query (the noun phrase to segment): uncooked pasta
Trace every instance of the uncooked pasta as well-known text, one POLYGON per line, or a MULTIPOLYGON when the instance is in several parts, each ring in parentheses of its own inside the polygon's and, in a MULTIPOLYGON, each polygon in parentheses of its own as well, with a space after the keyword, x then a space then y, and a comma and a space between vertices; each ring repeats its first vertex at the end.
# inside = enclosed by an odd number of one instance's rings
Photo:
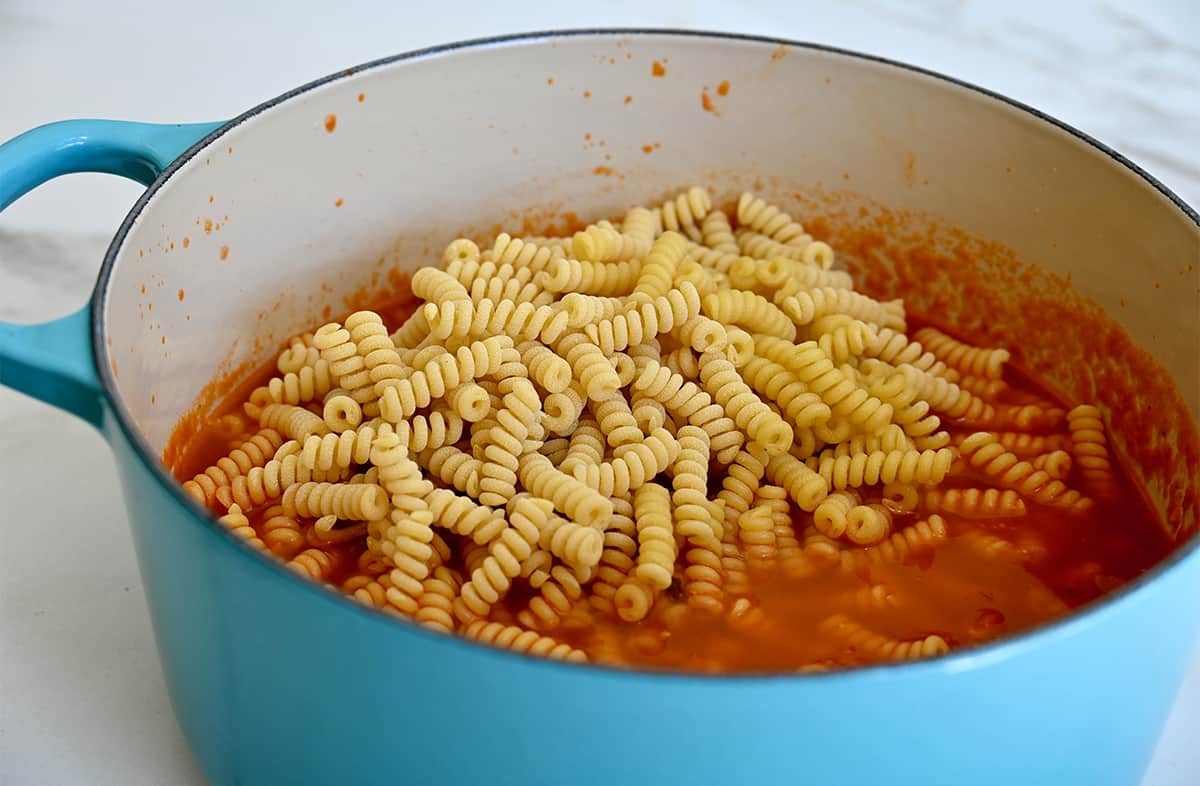
POLYGON ((366 607, 442 633, 529 655, 616 667, 801 672, 938 656, 1038 624, 1139 574, 1168 548, 1109 445, 1105 410, 1090 401, 1061 402, 1022 372, 1020 347, 973 344, 934 314, 910 314, 902 300, 881 300, 855 288, 837 253, 805 216, 747 192, 724 206, 695 186, 667 200, 632 208, 564 237, 458 237, 411 275, 411 298, 383 313, 359 310, 289 339, 248 395, 213 415, 174 470, 187 491, 236 541, 366 607))

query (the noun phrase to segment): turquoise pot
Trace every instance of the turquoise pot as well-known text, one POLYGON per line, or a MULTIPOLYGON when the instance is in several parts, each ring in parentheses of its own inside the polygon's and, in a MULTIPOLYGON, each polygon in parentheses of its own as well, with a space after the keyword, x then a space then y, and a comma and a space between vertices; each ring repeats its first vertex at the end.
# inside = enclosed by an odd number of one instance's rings
POLYGON ((224 531, 175 484, 159 460, 171 430, 209 379, 255 361, 388 263, 413 265, 473 215, 485 226, 508 217, 505 205, 558 202, 605 215, 626 200, 593 173, 611 150, 626 194, 648 195, 710 173, 795 173, 805 182, 832 183, 843 175, 889 204, 930 212, 1011 246, 1089 288, 1085 294, 1112 308, 1118 295, 1133 302, 1122 325, 1154 353, 1183 393, 1180 427, 1191 429, 1200 406, 1200 329, 1189 292, 1145 293, 1127 282, 1120 262, 1135 253, 1165 275, 1200 257, 1200 219, 1139 169, 1081 134, 998 96, 905 66, 804 44, 697 33, 595 31, 527 36, 449 46, 367 64, 293 91, 226 123, 168 126, 77 120, 42 127, 0 146, 0 208, 49 178, 72 172, 111 171, 149 186, 110 246, 91 304, 72 316, 40 326, 0 325, 0 382, 73 412, 103 431, 117 460, 162 662, 179 724, 207 777, 215 784, 683 784, 782 783, 1127 786, 1142 774, 1194 649, 1200 629, 1200 557, 1193 541, 1137 582, 1062 620, 1016 637, 930 661, 819 675, 722 677, 635 673, 542 661, 481 647, 377 614, 291 574, 224 531), (718 77, 732 81, 725 117, 756 117, 753 128, 711 116, 699 105, 699 86, 718 77), (1051 249, 1037 237, 1039 222, 1098 227, 1051 249), (912 153, 937 189, 906 189, 896 150, 912 153), (1002 158, 1017 172, 982 198, 977 175, 1002 158), (649 78, 649 62, 668 58, 672 88, 649 78), (661 159, 624 155, 662 138, 661 159), (1048 161, 1072 176, 1047 181, 1048 161), (1007 210, 975 209, 988 199, 1002 200, 1007 210), (603 151, 586 145, 585 133, 607 141, 603 151), (1150 344, 1166 325, 1175 335, 1150 344))

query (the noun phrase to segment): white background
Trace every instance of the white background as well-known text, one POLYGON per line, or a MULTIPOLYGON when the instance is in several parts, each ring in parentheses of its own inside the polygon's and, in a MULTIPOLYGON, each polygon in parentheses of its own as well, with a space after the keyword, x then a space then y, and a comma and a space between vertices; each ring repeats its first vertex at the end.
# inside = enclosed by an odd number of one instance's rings
MULTIPOLYGON (((202 3, 60 0, 0 0, 0 141, 40 123, 77 116, 176 122, 224 119, 295 85, 369 59, 451 40, 554 27, 671 26, 770 34, 866 51, 939 70, 1028 102, 1100 138, 1133 158, 1195 206, 1200 198, 1200 2, 1193 0, 1091 3, 862 0, 844 3, 678 0, 571 3, 379 3, 298 0, 276 4, 207 0, 202 3)), ((172 718, 156 656, 110 455, 100 438, 82 423, 9 391, 0 390, 0 784, 110 784, 124 786, 193 786, 203 782, 172 718)), ((0 216, 0 319, 27 323, 65 314, 83 304, 108 238, 139 193, 136 184, 91 174, 61 180, 37 190, 0 216)), ((1200 661, 1186 682, 1144 785, 1195 786, 1200 777, 1200 661)))

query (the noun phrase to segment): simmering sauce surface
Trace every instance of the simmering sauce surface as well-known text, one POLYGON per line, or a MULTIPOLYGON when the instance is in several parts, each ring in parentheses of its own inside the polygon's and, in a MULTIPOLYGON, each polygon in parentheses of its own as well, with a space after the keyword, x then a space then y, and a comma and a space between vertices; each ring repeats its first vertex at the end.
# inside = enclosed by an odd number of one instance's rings
MULTIPOLYGON (((839 542, 840 553, 824 558, 807 556, 803 570, 784 570, 772 560, 747 560, 749 612, 718 615, 687 607, 678 576, 646 619, 631 625, 580 601, 553 632, 555 638, 585 651, 593 662, 642 668, 720 672, 777 672, 860 665, 882 659, 871 648, 821 627, 831 616, 842 615, 865 630, 902 642, 938 635, 954 650, 1017 632, 1062 615, 1140 576, 1174 548, 1128 476, 1113 462, 1120 490, 1113 501, 1100 502, 1087 514, 1074 515, 1026 501, 1026 515, 979 519, 942 512, 948 537, 929 548, 915 549, 897 561, 858 558, 869 549, 839 542)), ((272 362, 238 385, 238 391, 182 446, 173 473, 182 481, 202 472, 257 429, 257 424, 239 410, 247 390, 276 373, 272 362)), ((311 520, 302 520, 308 544, 322 548, 335 558, 326 582, 334 588, 356 573, 362 540, 332 546, 314 534, 311 520)), ((1054 402, 1051 393, 1011 367, 1006 372, 1007 391, 996 398, 997 403, 1054 402)), ((534 593, 519 582, 501 605, 494 608, 490 618, 512 624, 534 593)), ((984 478, 959 468, 940 485, 940 489, 993 485, 984 478)), ((912 513, 896 513, 892 533, 930 517, 923 500, 912 513)), ((791 506, 793 530, 803 546, 813 516, 791 506)), ((943 425, 956 437, 976 430, 943 418, 943 425)), ((863 503, 880 502, 881 487, 866 487, 863 503)), ((391 309, 388 324, 400 324, 406 308, 391 309)), ((261 534, 262 509, 246 511, 261 534)), ((457 556, 462 539, 445 534, 457 556)), ((1065 481, 1076 487, 1076 467, 1065 481)), ((711 480, 719 490, 721 475, 714 472, 711 480)))

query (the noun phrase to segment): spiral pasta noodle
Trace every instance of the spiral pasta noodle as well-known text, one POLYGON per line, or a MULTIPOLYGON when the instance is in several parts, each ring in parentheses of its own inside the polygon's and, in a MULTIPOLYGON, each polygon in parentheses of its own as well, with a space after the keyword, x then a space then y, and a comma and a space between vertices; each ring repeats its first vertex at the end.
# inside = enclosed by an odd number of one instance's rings
POLYGON ((958 369, 962 373, 991 380, 996 380, 1002 377, 1005 364, 1010 359, 1010 353, 1004 349, 990 349, 974 347, 952 338, 934 328, 928 327, 919 329, 914 335, 914 340, 920 343, 934 355, 945 362, 947 366, 958 369))
POLYGON ((329 371, 337 387, 345 390, 355 401, 362 403, 370 400, 373 396, 373 390, 365 361, 353 339, 350 331, 338 323, 334 322, 322 326, 314 334, 314 346, 320 351, 321 357, 328 365, 329 371))
MULTIPOLYGON (((287 372, 281 377, 272 378, 266 385, 256 389, 251 393, 247 408, 248 413, 257 418, 260 409, 270 403, 297 405, 304 404, 323 397, 335 386, 334 377, 328 362, 318 356, 313 362, 287 372)), ((318 352, 313 347, 311 352, 318 352)))
POLYGON ((738 246, 733 234, 732 227, 728 218, 723 211, 718 210, 707 213, 701 222, 702 243, 710 249, 720 252, 736 254, 738 250, 738 246))
POLYGON ((703 239, 703 235, 697 223, 702 221, 712 208, 711 198, 705 188, 693 187, 664 203, 655 211, 664 230, 684 233, 694 241, 698 242, 703 239))
POLYGON ((948 536, 945 520, 936 513, 927 518, 893 533, 880 544, 861 549, 848 550, 840 552, 839 556, 842 568, 848 572, 859 572, 870 565, 883 562, 900 563, 906 562, 919 553, 930 550, 948 536))
POLYGON ((251 438, 238 444, 228 455, 220 459, 213 465, 182 484, 184 489, 201 504, 212 505, 218 488, 231 485, 237 477, 241 477, 255 468, 264 466, 283 444, 283 438, 276 430, 267 428, 261 430, 251 438))
POLYGON ((827 455, 807 460, 809 468, 820 476, 832 488, 837 489, 895 482, 923 485, 936 485, 945 478, 954 459, 954 452, 947 448, 936 450, 910 450, 876 451, 836 457, 827 455))
POLYGON ((234 535, 249 545, 260 550, 265 549, 265 545, 256 532, 238 504, 230 505, 228 512, 216 520, 234 535))
POLYGON ((633 292, 635 300, 640 297, 652 302, 657 298, 665 296, 673 287, 676 270, 688 247, 687 240, 675 231, 666 231, 655 240, 641 267, 633 292))
POLYGON ((839 538, 845 533, 848 523, 848 514, 860 503, 860 497, 852 491, 841 491, 828 494, 814 510, 813 523, 818 531, 829 538, 839 538))
POLYGON ((456 620, 452 613, 453 602, 462 584, 461 576, 451 569, 439 565, 422 583, 422 593, 417 599, 417 608, 414 617, 418 622, 431 629, 446 633, 452 632, 456 627, 456 620))
POLYGON ((764 297, 753 292, 726 289, 703 297, 702 308, 705 315, 722 323, 742 326, 753 332, 775 336, 792 342, 796 337, 796 327, 785 313, 764 297))
POLYGON ((846 645, 866 654, 889 660, 906 660, 933 657, 947 653, 949 648, 944 639, 937 635, 930 635, 921 639, 910 641, 903 641, 891 638, 868 629, 839 613, 827 619, 820 625, 822 630, 845 641, 846 645))
POLYGON ((700 362, 700 374, 703 387, 749 437, 762 446, 770 455, 784 452, 793 441, 794 435, 792 428, 763 402, 747 385, 731 362, 715 353, 703 353, 700 362))
POLYGON ((283 404, 270 404, 263 408, 258 419, 263 428, 271 429, 293 440, 302 441, 311 435, 324 435, 330 430, 323 418, 301 407, 283 404))
POLYGON ((1093 504, 1092 500, 1041 470, 1035 469, 1029 462, 1020 460, 1012 453, 1004 449, 989 432, 977 432, 966 438, 958 448, 963 459, 974 469, 1003 487, 1012 489, 1041 504, 1063 508, 1082 513, 1090 509, 1093 504))
POLYGON ((661 486, 648 482, 638 488, 634 495, 634 508, 638 539, 638 554, 635 575, 657 590, 666 589, 671 583, 676 550, 673 532, 669 491, 661 486))
POLYGON ((579 650, 532 631, 501 623, 476 620, 465 627, 463 633, 469 639, 496 647, 555 660, 582 663, 587 661, 587 655, 579 650))
POLYGON ((945 512, 972 519, 1018 517, 1026 514, 1026 504, 1017 492, 1011 489, 952 488, 954 489, 931 489, 926 491, 923 499, 925 509, 935 512, 945 512))
POLYGON ((816 343, 808 341, 795 345, 774 337, 755 334, 756 350, 761 355, 789 369, 797 379, 822 398, 836 415, 846 418, 848 422, 867 431, 876 431, 891 422, 894 410, 891 406, 868 394, 837 369, 816 343))
POLYGON ((843 315, 884 328, 903 330, 905 326, 904 308, 895 303, 881 303, 851 290, 831 288, 818 288, 793 292, 786 287, 776 291, 774 300, 780 311, 799 325, 808 325, 822 317, 830 315, 843 315))
POLYGON ((585 326, 585 332, 589 339, 608 355, 625 350, 632 345, 641 344, 655 338, 658 334, 671 331, 676 325, 680 325, 695 317, 701 310, 700 295, 690 282, 682 282, 678 288, 673 288, 651 299, 642 300, 610 318, 585 326))
POLYGON ((809 239, 802 226, 779 208, 746 191, 739 197, 736 213, 738 224, 761 234, 777 242, 786 244, 791 243, 801 246, 807 245, 809 239))
POLYGON ((486 616, 494 604, 507 593, 513 579, 520 575, 522 562, 530 556, 541 529, 545 527, 549 511, 542 503, 526 494, 510 499, 508 524, 488 545, 488 553, 480 565, 472 571, 469 580, 463 584, 453 606, 454 615, 465 624, 486 616))
POLYGON ((1084 404, 1075 407, 1066 414, 1070 437, 1070 450, 1079 469, 1082 485, 1100 498, 1112 498, 1117 488, 1109 457, 1103 423, 1099 409, 1093 405, 1084 404))

